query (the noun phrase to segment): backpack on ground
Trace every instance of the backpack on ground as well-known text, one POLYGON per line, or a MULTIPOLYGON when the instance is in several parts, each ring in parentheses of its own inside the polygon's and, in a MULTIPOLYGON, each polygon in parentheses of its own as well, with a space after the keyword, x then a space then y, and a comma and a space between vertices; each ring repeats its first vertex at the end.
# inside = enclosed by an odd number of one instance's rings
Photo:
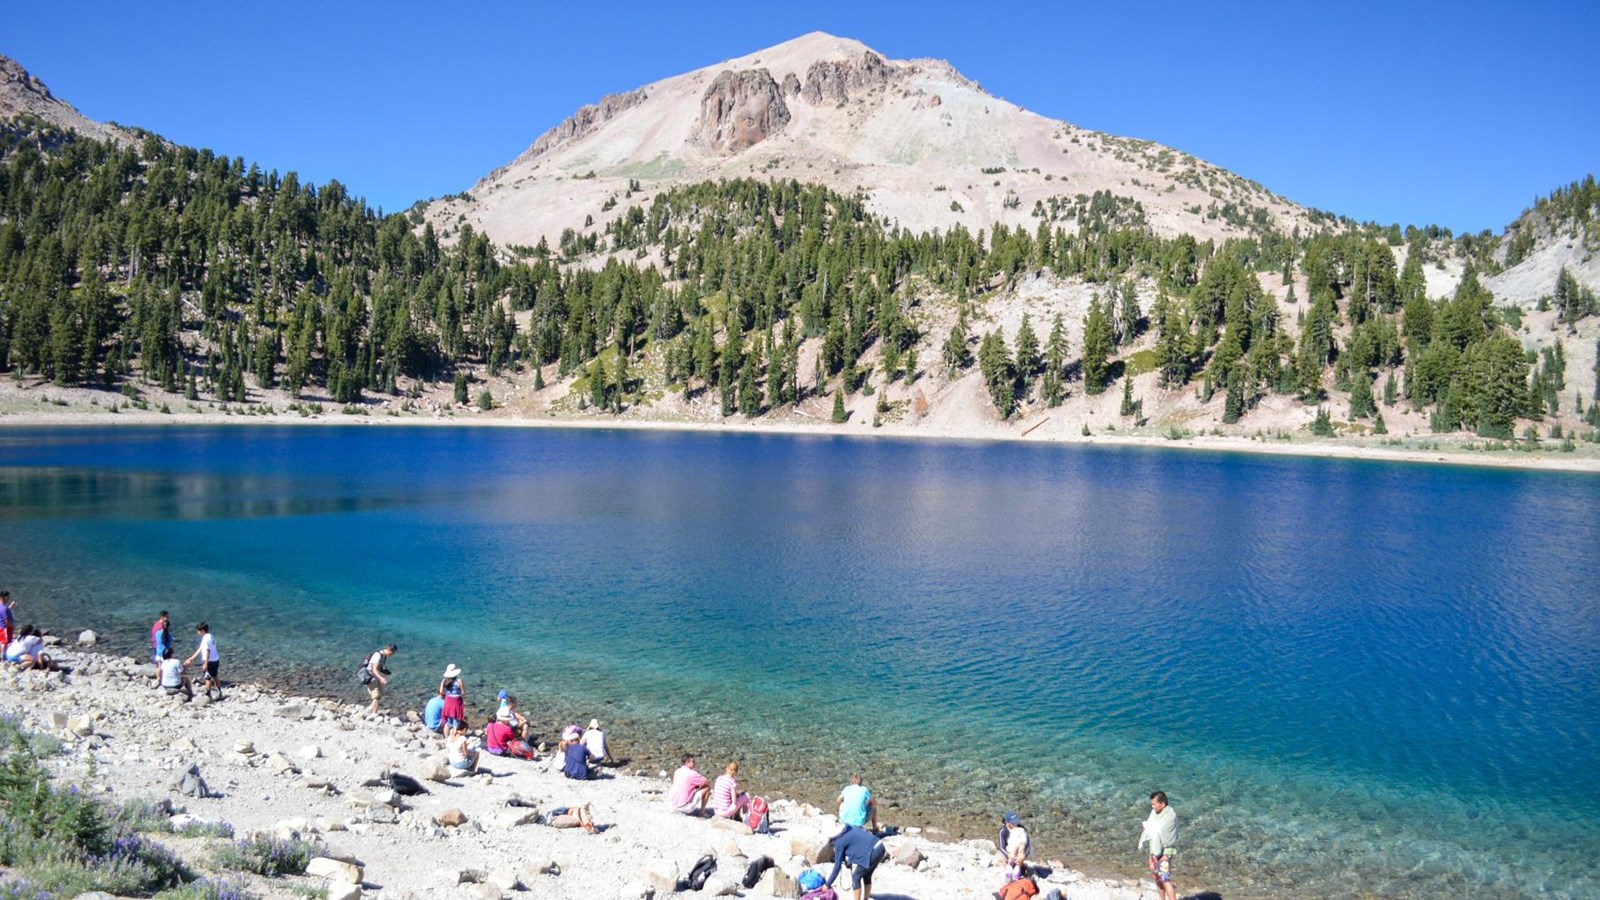
POLYGON ((702 889, 709 878, 716 869, 716 861, 713 855, 705 855, 700 858, 684 880, 683 885, 689 890, 698 891, 702 889))
POLYGON ((753 832, 767 834, 771 834, 770 823, 770 806, 763 796, 752 796, 749 803, 746 822, 753 832))
POLYGON ((742 886, 747 889, 753 888, 767 869, 773 867, 775 863, 770 856, 763 855, 751 861, 744 872, 741 882, 742 886))

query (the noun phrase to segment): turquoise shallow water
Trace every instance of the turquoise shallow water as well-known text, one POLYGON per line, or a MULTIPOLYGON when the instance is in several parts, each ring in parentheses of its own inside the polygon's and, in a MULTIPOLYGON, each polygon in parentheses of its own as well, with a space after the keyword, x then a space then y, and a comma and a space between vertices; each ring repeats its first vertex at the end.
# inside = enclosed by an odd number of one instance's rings
POLYGON ((752 780, 825 805, 849 770, 862 767, 901 824, 991 820, 1005 807, 1027 812, 1046 855, 1136 871, 1135 837, 1150 789, 1166 789, 1182 817, 1181 887, 1252 897, 1299 887, 1317 896, 1493 893, 1504 896, 1598 896, 1600 773, 1594 697, 1600 690, 1600 477, 1150 450, 606 431, 252 427, 0 431, 0 579, 19 596, 19 618, 70 627, 92 624, 115 643, 136 650, 157 607, 216 626, 230 673, 269 672, 357 696, 345 671, 378 642, 399 641, 397 692, 423 697, 446 661, 462 664, 479 699, 504 684, 547 720, 606 718, 622 751, 653 760, 678 748, 745 761, 752 780))

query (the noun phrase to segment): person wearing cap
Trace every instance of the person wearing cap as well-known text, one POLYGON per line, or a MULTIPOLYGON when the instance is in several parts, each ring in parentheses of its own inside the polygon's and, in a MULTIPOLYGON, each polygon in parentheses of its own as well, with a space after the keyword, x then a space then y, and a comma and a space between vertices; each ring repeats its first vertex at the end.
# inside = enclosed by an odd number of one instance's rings
POLYGON ((851 776, 851 783, 843 788, 836 799, 839 806, 839 818, 842 823, 865 828, 870 820, 872 831, 877 832, 876 803, 870 789, 863 784, 863 775, 856 773, 851 776))
POLYGON ((1177 900, 1177 890, 1171 879, 1170 855, 1174 852, 1177 833, 1177 815, 1168 803, 1164 791, 1155 791, 1150 796, 1151 813, 1143 823, 1139 843, 1140 848, 1148 845, 1149 858, 1148 866, 1159 896, 1165 900, 1177 900))
POLYGON ((453 724, 465 730, 467 723, 464 707, 464 683, 461 677, 462 670, 453 663, 448 665, 442 677, 437 693, 444 701, 442 716, 447 727, 453 724))
MULTIPOLYGON (((367 677, 362 680, 368 690, 370 701, 369 712, 375 714, 379 712, 380 701, 390 673, 385 666, 386 661, 397 652, 397 645, 392 643, 369 655, 365 666, 367 677)), ((436 731, 440 730, 438 725, 432 725, 431 729, 436 731)))
POLYGON ((870 900, 873 873, 886 856, 887 850, 882 840, 862 828, 848 825, 831 839, 834 849, 834 863, 832 871, 825 883, 830 888, 834 885, 845 863, 851 865, 852 888, 856 900, 870 900))
POLYGON ((587 747, 589 752, 597 762, 605 762, 608 758, 608 751, 605 732, 601 728, 597 719, 591 719, 581 738, 583 744, 587 747))
POLYGON ((1031 838, 1021 822, 1020 816, 1014 812, 1006 812, 1003 816, 1003 823, 1001 835, 1000 848, 1006 858, 1008 866, 1008 881, 1019 878, 1027 873, 1026 861, 1031 850, 1031 838))
POLYGON ((529 722, 516 708, 517 704, 516 698, 506 690, 501 690, 498 694, 499 705, 494 719, 510 727, 519 739, 527 740, 529 735, 529 722))
POLYGON ((575 780, 588 780, 597 777, 592 765, 598 761, 580 739, 575 726, 569 726, 568 730, 564 731, 559 749, 560 755, 563 761, 562 772, 567 778, 575 780))

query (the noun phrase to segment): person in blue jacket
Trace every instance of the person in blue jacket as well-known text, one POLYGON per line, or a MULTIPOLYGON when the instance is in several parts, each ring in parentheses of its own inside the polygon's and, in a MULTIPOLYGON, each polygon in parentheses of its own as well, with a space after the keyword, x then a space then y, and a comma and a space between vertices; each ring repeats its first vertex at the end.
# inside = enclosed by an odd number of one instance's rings
POLYGON ((846 826, 844 830, 832 839, 834 850, 834 865, 825 885, 832 887, 846 862, 852 866, 852 886, 856 900, 870 900, 873 872, 887 855, 887 849, 881 840, 869 831, 855 826, 846 826))

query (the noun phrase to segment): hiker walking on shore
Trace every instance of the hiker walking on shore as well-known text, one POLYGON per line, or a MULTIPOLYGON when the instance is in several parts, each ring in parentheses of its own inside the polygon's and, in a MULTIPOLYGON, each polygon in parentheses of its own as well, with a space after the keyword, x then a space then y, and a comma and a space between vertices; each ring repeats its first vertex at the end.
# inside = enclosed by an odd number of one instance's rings
POLYGON ((196 651, 183 661, 186 666, 198 659, 203 662, 205 675, 202 681, 207 697, 220 701, 222 697, 221 682, 218 674, 220 659, 215 638, 210 632, 208 623, 202 622, 196 626, 196 632, 199 636, 199 642, 196 651))
POLYGON ((1159 896, 1165 900, 1177 900, 1177 890, 1171 879, 1170 855, 1175 849, 1177 830, 1177 817, 1175 811, 1169 806, 1165 792, 1157 791, 1150 795, 1151 813, 1143 823, 1139 846, 1149 845, 1149 869, 1159 896))
POLYGON ((396 644, 392 643, 369 655, 361 671, 359 680, 367 689, 371 702, 368 711, 374 714, 379 713, 379 706, 384 688, 388 682, 389 671, 383 665, 398 649, 396 644))

